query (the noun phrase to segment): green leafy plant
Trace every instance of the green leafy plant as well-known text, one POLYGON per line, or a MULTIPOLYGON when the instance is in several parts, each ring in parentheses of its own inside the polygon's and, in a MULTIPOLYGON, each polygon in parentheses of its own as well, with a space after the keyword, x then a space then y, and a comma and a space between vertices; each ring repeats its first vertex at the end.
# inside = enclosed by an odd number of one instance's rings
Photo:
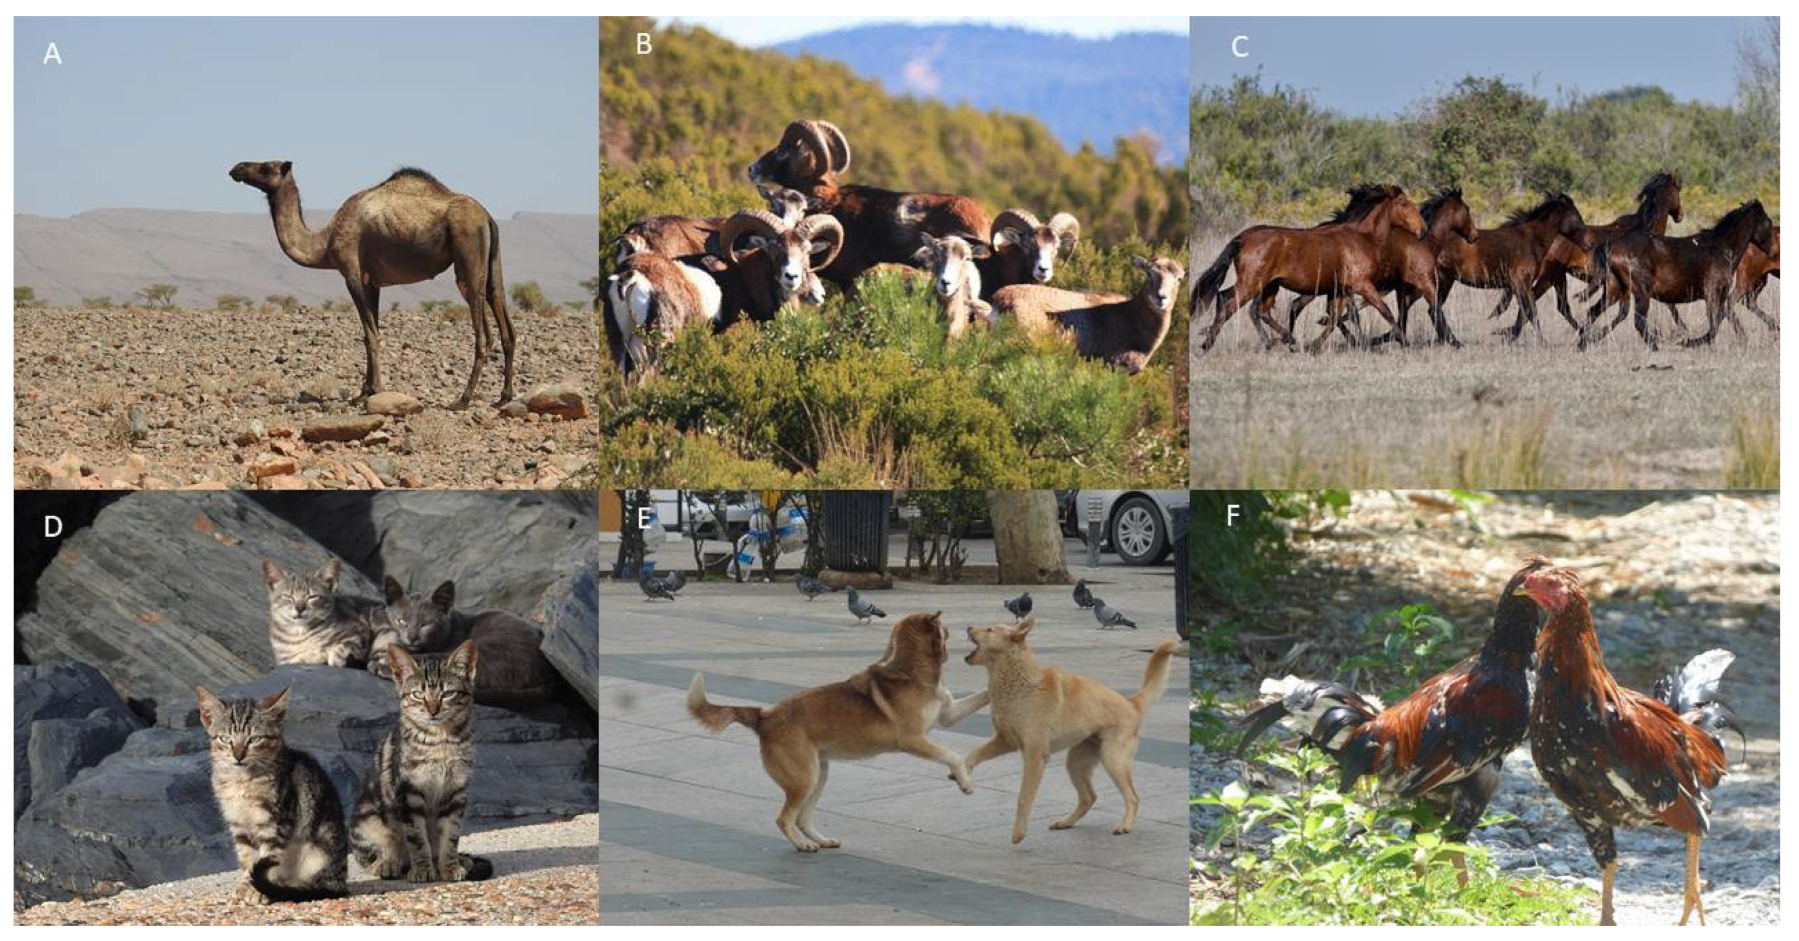
MULTIPOLYGON (((1240 780, 1192 799, 1192 804, 1217 816, 1194 867, 1200 877, 1224 885, 1225 901, 1196 905, 1189 919, 1193 925, 1535 925, 1588 923, 1581 904, 1589 892, 1542 878, 1516 879, 1501 872, 1483 847, 1445 841, 1430 816, 1404 804, 1376 804, 1340 792, 1327 781, 1337 773, 1331 758, 1312 747, 1274 753, 1268 762, 1300 782, 1291 794, 1255 793, 1240 780), (1468 877, 1466 887, 1458 884, 1454 863, 1460 858, 1468 877)), ((1506 817, 1491 817, 1482 826, 1506 823, 1506 817)))
POLYGON ((1429 603, 1414 603, 1378 614, 1370 622, 1376 632, 1383 631, 1378 652, 1351 657, 1343 663, 1344 670, 1378 670, 1381 676, 1392 678, 1393 685, 1381 694, 1390 702, 1414 690, 1426 679, 1454 663, 1460 631, 1452 621, 1435 613, 1429 603))

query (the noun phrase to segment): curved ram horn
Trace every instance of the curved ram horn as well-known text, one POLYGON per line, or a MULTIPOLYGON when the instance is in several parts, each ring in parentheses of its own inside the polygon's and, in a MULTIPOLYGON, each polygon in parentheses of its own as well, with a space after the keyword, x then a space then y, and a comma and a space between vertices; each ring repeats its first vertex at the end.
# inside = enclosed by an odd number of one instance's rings
POLYGON ((845 135, 834 123, 822 121, 814 122, 827 145, 827 151, 830 157, 829 170, 836 172, 841 172, 847 169, 851 162, 851 152, 845 135))
POLYGON ((815 252, 810 265, 811 270, 815 271, 825 268, 833 262, 843 247, 845 236, 841 223, 835 218, 827 214, 817 214, 804 218, 795 228, 795 232, 809 242, 816 244, 823 238, 830 246, 829 251, 820 258, 815 252))
POLYGON ((1025 242, 1033 238, 1036 230, 1041 224, 1035 216, 1027 210, 1019 208, 1008 208, 995 218, 990 227, 992 248, 1002 248, 1007 242, 1025 242))
POLYGON ((785 232, 785 227, 779 218, 764 210, 747 209, 740 211, 728 218, 721 227, 719 237, 720 247, 732 262, 739 262, 741 254, 737 244, 745 235, 757 235, 776 239, 785 232))
POLYGON ((1048 226, 1060 243, 1059 250, 1065 254, 1072 252, 1079 240, 1081 232, 1078 220, 1071 213, 1058 213, 1049 220, 1048 226))

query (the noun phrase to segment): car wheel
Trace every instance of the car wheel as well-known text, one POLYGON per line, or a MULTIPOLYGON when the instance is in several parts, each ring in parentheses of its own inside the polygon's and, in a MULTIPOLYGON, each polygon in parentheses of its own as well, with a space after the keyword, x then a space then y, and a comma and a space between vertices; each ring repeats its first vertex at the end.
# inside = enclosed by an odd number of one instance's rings
POLYGON ((1169 547, 1166 525, 1159 509, 1153 501, 1145 497, 1135 496, 1122 501, 1113 514, 1110 526, 1109 540, 1114 551, 1122 560, 1131 565, 1145 565, 1157 563, 1167 555, 1169 547))

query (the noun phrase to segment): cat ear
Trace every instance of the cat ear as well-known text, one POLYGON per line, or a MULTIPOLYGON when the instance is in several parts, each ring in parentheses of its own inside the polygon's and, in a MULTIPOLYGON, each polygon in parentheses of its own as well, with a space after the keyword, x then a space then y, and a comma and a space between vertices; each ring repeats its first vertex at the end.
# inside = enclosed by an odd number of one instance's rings
POLYGON ((455 590, 454 581, 446 581, 432 594, 432 601, 439 609, 448 610, 453 609, 455 590))
POLYGON ((387 661, 396 684, 402 684, 416 670, 416 663, 406 650, 397 643, 387 646, 387 661))
POLYGON ((287 698, 290 687, 284 686, 280 691, 258 702, 258 710, 271 713, 279 720, 284 719, 287 705, 287 698))
POLYGON ((210 729, 213 722, 223 710, 223 703, 202 686, 195 686, 195 692, 199 714, 203 727, 210 729))
POLYGON ((404 596, 405 592, 403 586, 391 575, 386 575, 384 579, 384 587, 387 604, 397 604, 404 596))
POLYGON ((335 590, 338 583, 340 572, 340 560, 334 557, 325 564, 320 573, 329 589, 335 590))
POLYGON ((477 657, 477 649, 472 638, 457 647, 451 656, 450 665, 455 669, 461 669, 469 681, 473 681, 476 675, 477 657))
POLYGON ((286 578, 285 572, 271 560, 265 559, 260 564, 268 586, 272 587, 286 578))

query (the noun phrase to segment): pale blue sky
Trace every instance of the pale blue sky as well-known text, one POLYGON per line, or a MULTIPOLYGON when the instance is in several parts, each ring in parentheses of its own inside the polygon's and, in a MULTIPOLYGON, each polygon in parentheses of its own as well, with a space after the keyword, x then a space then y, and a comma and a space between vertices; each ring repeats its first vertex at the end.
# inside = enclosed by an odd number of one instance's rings
POLYGON ((231 165, 241 160, 292 159, 306 205, 328 211, 350 193, 376 183, 401 164, 421 165, 503 218, 520 211, 592 213, 597 189, 597 24, 593 18, 14 18, 14 193, 17 212, 63 217, 85 209, 126 207, 261 212, 261 195, 226 178, 231 165), (57 42, 64 65, 40 64, 49 41, 57 42))
POLYGON ((1756 18, 1573 17, 1443 18, 1231 18, 1197 17, 1192 20, 1193 84, 1222 86, 1238 74, 1254 74, 1260 67, 1264 87, 1281 84, 1310 90, 1319 103, 1341 114, 1390 117, 1423 97, 1442 93, 1464 76, 1498 76, 1552 99, 1558 86, 1593 95, 1633 85, 1658 85, 1678 98, 1722 104, 1734 101, 1738 37, 1761 25, 1756 18), (1249 58, 1233 58, 1229 45, 1236 35, 1248 35, 1249 58))
POLYGON ((966 22, 1019 27, 1038 31, 1062 33, 1087 38, 1104 38, 1124 32, 1161 32, 1184 33, 1188 25, 1185 17, 1155 16, 1063 17, 1051 16, 1025 17, 990 16, 968 17, 922 15, 918 16, 875 16, 679 17, 665 17, 664 20, 698 25, 742 45, 765 46, 807 35, 877 22, 900 22, 912 24, 930 24, 966 22))

